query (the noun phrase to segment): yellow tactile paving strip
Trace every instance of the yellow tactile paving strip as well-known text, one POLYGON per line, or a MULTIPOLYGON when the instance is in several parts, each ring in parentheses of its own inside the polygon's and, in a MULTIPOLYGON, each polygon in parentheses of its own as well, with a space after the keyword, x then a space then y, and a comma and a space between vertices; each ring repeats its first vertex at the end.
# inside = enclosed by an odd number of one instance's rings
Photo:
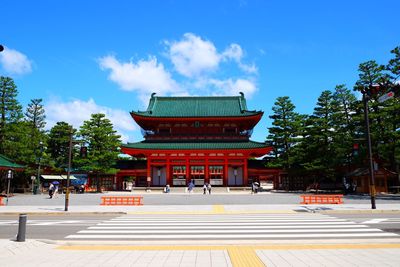
POLYGON ((225 213, 225 210, 223 205, 213 205, 213 213, 220 214, 225 213))
POLYGON ((227 250, 232 264, 235 267, 250 266, 254 267, 265 266, 256 254, 256 250, 296 250, 329 249, 367 249, 390 248, 400 248, 400 244, 327 244, 293 245, 279 244, 277 245, 245 245, 241 246, 239 245, 199 246, 184 245, 186 246, 156 245, 153 246, 149 245, 138 246, 128 245, 76 245, 60 246, 56 249, 67 250, 113 250, 118 251, 123 250, 160 251, 193 250, 199 251, 200 250, 227 250))
POLYGON ((265 266, 264 264, 257 255, 255 250, 253 247, 247 246, 240 247, 238 246, 231 246, 227 248, 231 262, 234 267, 245 267, 250 266, 252 267, 265 266))

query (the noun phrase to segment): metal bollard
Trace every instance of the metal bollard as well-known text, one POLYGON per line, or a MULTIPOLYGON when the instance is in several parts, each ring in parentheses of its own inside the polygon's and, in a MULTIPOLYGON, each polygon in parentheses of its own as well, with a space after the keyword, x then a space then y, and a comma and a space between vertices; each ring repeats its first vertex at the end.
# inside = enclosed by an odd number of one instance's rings
POLYGON ((19 222, 17 238, 16 242, 25 242, 26 225, 27 219, 27 214, 20 214, 19 217, 19 222))

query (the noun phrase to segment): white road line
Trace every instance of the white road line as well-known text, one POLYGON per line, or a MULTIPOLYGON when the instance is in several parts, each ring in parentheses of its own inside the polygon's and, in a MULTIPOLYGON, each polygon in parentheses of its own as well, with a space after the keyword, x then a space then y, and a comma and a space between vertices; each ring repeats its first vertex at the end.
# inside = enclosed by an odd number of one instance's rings
POLYGON ((384 221, 389 220, 386 218, 379 218, 377 219, 373 219, 362 222, 364 224, 377 224, 384 221))
POLYGON ((195 229, 189 230, 184 229, 176 230, 150 230, 152 231, 144 230, 84 230, 78 231, 78 233, 89 234, 143 234, 141 235, 148 234, 191 234, 195 235, 202 234, 212 234, 210 233, 219 234, 239 234, 237 235, 246 234, 279 233, 305 233, 344 232, 383 232, 379 229, 370 228, 354 229, 344 229, 338 228, 336 229, 292 229, 278 230, 274 229, 270 230, 260 229, 246 229, 224 230, 214 230, 210 229, 206 230, 199 230, 195 229))
MULTIPOLYGON (((182 229, 182 226, 168 225, 159 226, 155 227, 137 225, 139 226, 92 226, 87 229, 112 229, 116 230, 120 229, 130 230, 136 229, 137 230, 147 230, 156 229, 160 230, 165 229, 182 229)), ((317 227, 314 225, 295 225, 297 226, 289 225, 270 225, 266 226, 262 225, 247 225, 245 229, 293 229, 294 227, 300 229, 314 229, 317 227)), ((188 225, 183 227, 186 229, 240 229, 242 225, 238 226, 224 225, 210 225, 204 226, 200 225, 196 226, 188 225)), ((325 228, 365 228, 369 226, 363 225, 351 224, 345 225, 347 224, 340 224, 338 225, 318 225, 318 229, 325 228)))
POLYGON ((139 235, 117 235, 113 234, 107 235, 70 235, 65 238, 72 239, 72 238, 77 239, 192 239, 205 239, 209 240, 220 239, 245 239, 276 238, 327 238, 350 237, 397 237, 399 236, 393 233, 382 232, 377 233, 353 233, 355 234, 348 233, 342 234, 338 233, 326 234, 314 234, 310 233, 302 234, 255 234, 251 235, 247 234, 241 235, 232 234, 210 235, 209 234, 197 235, 189 234, 191 235, 145 235, 147 236, 139 235))
MULTIPOLYGON (((332 225, 335 224, 339 225, 346 224, 344 225, 351 224, 357 224, 354 222, 345 221, 335 222, 320 221, 318 222, 227 222, 216 224, 218 223, 212 222, 206 222, 208 223, 202 222, 189 223, 175 222, 171 224, 174 225, 182 225, 180 226, 194 225, 237 225, 245 227, 245 226, 250 225, 323 225, 328 224, 328 223, 332 225)), ((143 225, 142 223, 101 223, 97 225, 100 226, 120 226, 139 225, 143 225)), ((163 226, 167 224, 163 223, 147 223, 145 225, 150 225, 157 226, 155 225, 163 226)))
MULTIPOLYGON (((319 220, 311 219, 282 219, 284 220, 276 219, 269 220, 261 219, 253 219, 255 220, 249 219, 244 219, 246 220, 238 219, 233 219, 228 221, 241 222, 267 222, 265 221, 272 222, 341 222, 348 221, 345 219, 317 219, 319 220)), ((206 223, 210 222, 217 223, 223 223, 227 221, 229 220, 130 220, 128 222, 127 220, 121 221, 114 220, 112 223, 149 223, 155 222, 160 223, 167 223, 179 221, 181 223, 202 222, 206 223)))
POLYGON ((180 239, 184 240, 243 239, 276 239, 283 238, 290 239, 303 238, 307 239, 318 238, 353 238, 362 237, 369 238, 392 237, 400 237, 394 233, 389 233, 377 228, 371 228, 366 225, 357 223, 346 219, 341 219, 325 215, 314 216, 314 214, 304 215, 283 215, 277 214, 265 216, 259 215, 250 216, 246 215, 227 215, 221 216, 217 214, 204 216, 200 215, 176 216, 171 215, 167 216, 161 215, 153 216, 136 216, 128 215, 110 219, 89 227, 74 234, 66 237, 66 239, 122 239, 157 240, 180 239))

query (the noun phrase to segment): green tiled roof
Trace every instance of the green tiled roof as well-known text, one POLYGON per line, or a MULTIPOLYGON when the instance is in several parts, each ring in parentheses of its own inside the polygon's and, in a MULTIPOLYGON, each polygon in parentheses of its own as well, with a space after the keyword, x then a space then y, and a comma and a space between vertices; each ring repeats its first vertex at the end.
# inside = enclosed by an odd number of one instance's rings
POLYGON ((247 149, 264 148, 269 147, 265 143, 261 143, 252 141, 247 141, 241 142, 243 141, 229 142, 155 142, 143 141, 141 142, 124 144, 123 147, 128 148, 140 149, 161 150, 180 150, 203 149, 247 149))
POLYGON ((24 166, 17 164, 11 161, 11 160, 4 156, 0 154, 0 167, 11 168, 24 168, 24 166))
POLYGON ((243 93, 239 96, 230 96, 184 97, 158 97, 153 94, 150 100, 149 105, 146 111, 131 112, 133 114, 150 117, 228 117, 249 116, 261 113, 261 111, 251 111, 247 110, 247 105, 243 93))

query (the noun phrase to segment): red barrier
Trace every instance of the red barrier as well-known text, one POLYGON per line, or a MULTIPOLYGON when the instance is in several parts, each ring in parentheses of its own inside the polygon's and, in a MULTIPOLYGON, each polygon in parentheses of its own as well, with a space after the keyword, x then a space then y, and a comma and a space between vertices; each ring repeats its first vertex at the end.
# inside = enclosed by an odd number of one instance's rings
POLYGON ((304 200, 299 204, 343 204, 343 195, 326 195, 320 194, 322 195, 303 195, 299 196, 304 200))
POLYGON ((143 205, 143 197, 139 196, 102 196, 101 199, 101 204, 99 205, 107 205, 105 206, 112 205, 122 205, 139 206, 143 205))

